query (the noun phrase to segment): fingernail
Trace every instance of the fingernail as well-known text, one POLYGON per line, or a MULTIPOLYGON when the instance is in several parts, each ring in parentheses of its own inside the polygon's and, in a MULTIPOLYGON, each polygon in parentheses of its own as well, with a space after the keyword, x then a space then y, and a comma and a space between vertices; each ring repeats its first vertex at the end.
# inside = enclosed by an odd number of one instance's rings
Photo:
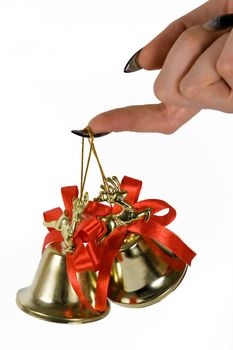
POLYGON ((233 26, 233 14, 225 14, 227 15, 218 16, 204 24, 203 27, 211 31, 217 31, 226 29, 233 26))
POLYGON ((130 73, 138 71, 139 70, 143 68, 138 64, 137 59, 139 55, 142 50, 141 48, 140 50, 135 53, 130 59, 127 63, 124 69, 125 74, 126 73, 130 73))
MULTIPOLYGON (((88 133, 87 129, 82 129, 84 130, 72 130, 71 132, 76 135, 83 137, 87 137, 86 138, 90 137, 89 133, 88 133)), ((105 133, 100 133, 94 134, 95 139, 96 138, 108 135, 110 133, 108 132, 103 132, 105 133)))

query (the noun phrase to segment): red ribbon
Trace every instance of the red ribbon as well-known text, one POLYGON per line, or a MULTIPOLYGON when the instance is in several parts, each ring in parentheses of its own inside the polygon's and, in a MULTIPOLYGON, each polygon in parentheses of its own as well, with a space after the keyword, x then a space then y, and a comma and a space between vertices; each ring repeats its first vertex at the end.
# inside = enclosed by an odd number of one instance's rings
MULTIPOLYGON (((101 245, 97 244, 98 239, 106 233, 106 225, 96 217, 100 216, 105 216, 122 211, 121 208, 117 203, 113 208, 96 202, 89 202, 84 212, 84 218, 78 225, 73 237, 75 245, 75 251, 71 254, 67 254, 67 269, 69 278, 72 285, 80 300, 85 306, 93 309, 86 297, 83 293, 75 273, 90 270, 99 271, 97 281, 95 304, 95 310, 102 311, 106 309, 107 305, 107 295, 110 276, 112 265, 127 234, 131 232, 141 235, 146 242, 155 253, 160 256, 173 268, 178 270, 183 268, 185 264, 191 265, 192 260, 196 254, 175 234, 165 227, 175 219, 176 211, 169 204, 162 200, 152 199, 145 200, 138 202, 138 198, 141 190, 142 182, 125 176, 121 183, 121 190, 127 191, 126 201, 132 205, 138 211, 151 208, 153 214, 147 222, 142 219, 134 221, 130 224, 122 227, 118 227, 105 239, 101 245), (171 257, 160 248, 159 245, 164 246, 176 256, 175 258, 171 257), (168 209, 168 213, 162 216, 155 215, 164 209, 168 209)), ((78 190, 76 186, 62 188, 62 194, 65 206, 70 219, 72 218, 72 199, 78 195, 78 190)), ((50 243, 55 241, 59 242, 63 241, 61 233, 53 229, 49 229, 49 232, 44 241, 43 249, 50 243)), ((43 214, 46 221, 57 220, 60 216, 62 212, 61 208, 56 208, 43 214)))

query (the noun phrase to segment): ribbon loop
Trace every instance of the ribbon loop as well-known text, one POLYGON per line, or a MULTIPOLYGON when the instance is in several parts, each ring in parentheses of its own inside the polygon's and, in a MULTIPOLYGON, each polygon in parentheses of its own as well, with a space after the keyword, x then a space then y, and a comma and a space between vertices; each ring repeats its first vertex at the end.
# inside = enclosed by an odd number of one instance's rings
POLYGON ((128 192, 126 199, 130 204, 133 204, 137 202, 141 189, 142 185, 142 181, 126 176, 124 176, 121 183, 121 190, 124 190, 128 192))
POLYGON ((67 214, 70 220, 72 217, 73 199, 78 197, 78 187, 76 186, 69 186, 61 188, 61 192, 65 208, 67 212, 67 214))
MULTIPOLYGON (((52 209, 43 213, 44 221, 49 222, 54 220, 58 220, 60 216, 61 216, 63 212, 61 208, 59 207, 52 209)), ((48 227, 48 229, 49 231, 54 230, 52 228, 48 227)))

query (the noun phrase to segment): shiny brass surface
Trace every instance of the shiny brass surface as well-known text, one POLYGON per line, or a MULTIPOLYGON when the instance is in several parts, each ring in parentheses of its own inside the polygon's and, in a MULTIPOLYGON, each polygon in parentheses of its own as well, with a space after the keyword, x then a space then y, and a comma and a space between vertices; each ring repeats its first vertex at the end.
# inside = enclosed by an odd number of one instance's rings
POLYGON ((115 214, 111 214, 103 217, 98 217, 106 224, 107 232, 101 237, 100 241, 102 241, 111 233, 115 230, 115 228, 128 225, 134 221, 144 218, 145 222, 149 220, 151 213, 151 209, 149 208, 139 211, 135 209, 132 205, 125 200, 128 192, 120 189, 120 183, 117 177, 113 176, 112 178, 108 177, 103 185, 100 186, 102 190, 100 192, 98 197, 93 200, 100 202, 106 202, 111 205, 116 203, 123 209, 119 213, 115 214))
POLYGON ((120 249, 120 253, 121 252, 128 249, 132 246, 136 244, 141 238, 140 235, 133 233, 129 233, 124 240, 122 245, 120 249))
MULTIPOLYGON (((187 265, 180 271, 176 271, 167 265, 167 264, 161 257, 157 256, 144 240, 142 237, 131 233, 121 248, 119 257, 115 260, 112 269, 108 294, 108 298, 114 302, 122 306, 137 308, 151 305, 161 300, 177 288, 177 287, 181 282, 187 270, 187 265)), ((168 250, 162 248, 164 252, 172 256, 173 256, 168 250)), ((157 244, 151 240, 151 244, 157 244)))
MULTIPOLYGON (((17 305, 25 312, 33 316, 49 321, 63 323, 84 323, 98 320, 106 316, 109 312, 109 304, 108 306, 108 310, 104 312, 95 312, 87 308, 81 304, 68 279, 66 268, 66 248, 64 243, 51 243, 46 249, 41 259, 33 284, 29 287, 19 290, 16 299, 17 305)), ((81 286, 85 295, 93 306, 94 302, 96 283, 96 273, 89 271, 80 273, 77 275, 81 286)))

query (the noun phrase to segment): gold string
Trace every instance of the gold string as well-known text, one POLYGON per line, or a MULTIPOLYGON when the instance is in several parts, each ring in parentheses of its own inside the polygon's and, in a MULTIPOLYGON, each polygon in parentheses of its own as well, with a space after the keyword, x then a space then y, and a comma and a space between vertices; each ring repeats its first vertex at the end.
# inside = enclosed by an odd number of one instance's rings
POLYGON ((103 168, 101 164, 95 147, 94 140, 94 136, 89 126, 86 128, 90 137, 88 139, 90 146, 95 157, 97 161, 99 168, 103 181, 104 185, 108 188, 108 184, 107 181, 103 168))
POLYGON ((84 190, 85 185, 88 171, 90 163, 91 156, 92 152, 91 148, 90 148, 88 156, 88 160, 87 161, 85 173, 82 186, 83 190, 84 190))
POLYGON ((106 177, 102 166, 99 159, 94 143, 94 136, 89 126, 86 129, 89 135, 88 139, 90 147, 87 161, 85 169, 85 175, 84 172, 84 137, 82 138, 82 142, 81 161, 81 171, 80 190, 80 197, 82 198, 86 181, 88 171, 90 163, 91 155, 93 153, 97 161, 100 172, 103 180, 104 186, 106 186, 108 190, 110 190, 109 189, 106 177))
POLYGON ((84 187, 83 186, 83 177, 84 161, 84 137, 82 137, 82 141, 81 156, 81 169, 80 184, 80 198, 82 199, 84 187))

